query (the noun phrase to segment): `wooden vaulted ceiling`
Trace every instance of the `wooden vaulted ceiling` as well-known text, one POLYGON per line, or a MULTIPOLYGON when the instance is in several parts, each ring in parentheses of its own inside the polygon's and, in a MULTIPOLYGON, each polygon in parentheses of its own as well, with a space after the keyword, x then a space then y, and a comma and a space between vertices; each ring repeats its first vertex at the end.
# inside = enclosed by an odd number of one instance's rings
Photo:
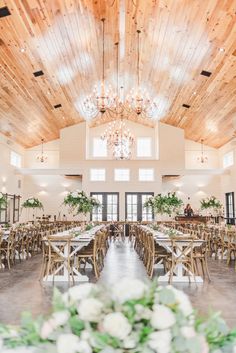
MULTIPOLYGON (((102 47, 101 18, 106 17, 106 78, 110 85, 115 85, 116 64, 114 43, 119 41, 120 61, 120 80, 126 94, 136 82, 137 49, 136 44, 136 30, 141 28, 141 81, 159 105, 153 121, 141 120, 145 124, 154 124, 157 119, 167 123, 184 129, 186 138, 198 141, 203 138, 205 143, 214 147, 219 147, 231 139, 235 128, 236 98, 236 0, 66 0, 0 0, 0 7, 7 6, 12 15, 0 18, 0 131, 26 147, 39 144, 42 137, 47 141, 57 138, 61 128, 83 121, 87 117, 82 110, 82 101, 101 77, 101 59, 102 47), (212 72, 209 77, 201 75, 202 70, 212 72), (33 73, 42 70, 44 74, 35 78, 33 73), (53 108, 61 103, 61 108, 53 108), (186 108, 183 104, 191 107, 186 108)), ((103 123, 104 119, 96 119, 92 124, 103 123)), ((130 119, 137 119, 131 115, 130 119)))

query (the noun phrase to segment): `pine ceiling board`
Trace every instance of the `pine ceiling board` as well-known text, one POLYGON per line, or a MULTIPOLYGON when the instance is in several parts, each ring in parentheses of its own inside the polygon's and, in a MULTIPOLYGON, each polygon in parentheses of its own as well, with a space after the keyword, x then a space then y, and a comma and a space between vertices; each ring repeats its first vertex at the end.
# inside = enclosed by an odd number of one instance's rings
MULTIPOLYGON (((14 120, 12 128, 19 141, 27 146, 39 143, 43 134, 46 141, 58 137, 60 128, 80 122, 86 117, 81 110, 83 97, 90 92, 101 77, 101 18, 106 17, 106 79, 115 87, 116 61, 114 44, 121 34, 126 55, 121 58, 121 81, 127 93, 136 83, 137 53, 137 27, 142 29, 141 62, 141 82, 148 87, 151 96, 157 97, 159 109, 157 116, 167 123, 185 128, 185 135, 197 141, 204 134, 207 143, 219 146, 231 137, 231 113, 235 111, 235 103, 232 95, 235 93, 235 82, 236 56, 232 55, 236 47, 236 0, 181 0, 177 1, 127 0, 96 0, 0 0, 0 6, 7 5, 12 13, 9 17, 0 19, 0 72, 1 98, 0 121, 9 125, 10 117, 14 120), (212 70, 212 75, 208 78, 200 75, 201 70, 212 70), (32 72, 43 69, 44 76, 35 78, 32 72), (124 28, 119 28, 122 15, 121 11, 125 12, 124 28), (191 104, 190 109, 183 109, 182 103, 191 104), (61 109, 53 109, 54 104, 63 104, 61 109), (220 47, 225 48, 224 52, 219 51, 220 47), (22 54, 20 48, 26 49, 22 54), (19 114, 21 118, 19 125, 19 114)), ((146 120, 131 114, 128 119, 148 125, 154 125, 155 121, 146 120)), ((90 123, 99 125, 99 119, 90 123)))

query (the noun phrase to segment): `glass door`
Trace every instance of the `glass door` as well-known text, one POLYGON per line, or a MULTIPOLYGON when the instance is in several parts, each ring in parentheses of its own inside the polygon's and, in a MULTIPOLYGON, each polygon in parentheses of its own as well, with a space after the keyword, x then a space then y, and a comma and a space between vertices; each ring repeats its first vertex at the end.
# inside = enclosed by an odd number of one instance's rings
POLYGON ((149 192, 147 193, 126 193, 126 208, 125 206, 126 214, 126 220, 129 221, 152 221, 154 217, 153 213, 151 208, 144 208, 144 204, 148 198, 149 198, 155 194, 153 192, 149 192))
POLYGON ((119 219, 119 193, 95 193, 95 192, 90 194, 91 196, 95 198, 100 202, 101 206, 92 210, 91 216, 91 220, 94 221, 118 221, 119 219))
POLYGON ((226 198, 226 223, 234 225, 235 223, 235 217, 234 200, 234 192, 230 192, 225 194, 226 198))

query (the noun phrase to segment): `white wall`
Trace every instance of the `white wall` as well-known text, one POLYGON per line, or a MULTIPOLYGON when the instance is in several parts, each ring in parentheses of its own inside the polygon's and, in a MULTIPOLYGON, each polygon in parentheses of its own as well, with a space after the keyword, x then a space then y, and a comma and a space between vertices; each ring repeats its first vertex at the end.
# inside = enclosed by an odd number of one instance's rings
POLYGON ((203 146, 203 155, 207 157, 207 161, 205 163, 201 163, 198 159, 201 155, 201 144, 190 140, 185 139, 185 168, 188 169, 216 169, 220 167, 219 163, 219 159, 218 150, 214 148, 204 145, 203 146))
POLYGON ((20 175, 16 175, 15 171, 16 169, 14 166, 10 165, 10 156, 11 150, 21 155, 22 159, 22 166, 24 166, 24 148, 2 135, 0 133, 0 157, 1 155, 0 162, 0 188, 1 192, 11 194, 22 195, 23 185, 23 177, 20 175))

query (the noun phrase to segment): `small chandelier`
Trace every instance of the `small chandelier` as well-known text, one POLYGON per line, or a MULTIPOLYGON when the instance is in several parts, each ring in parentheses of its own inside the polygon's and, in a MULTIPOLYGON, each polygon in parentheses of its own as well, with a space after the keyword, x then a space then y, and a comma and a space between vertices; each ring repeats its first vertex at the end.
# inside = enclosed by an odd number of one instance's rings
POLYGON ((101 136, 101 139, 106 141, 109 148, 111 148, 113 156, 116 160, 127 160, 131 158, 131 154, 132 154, 131 150, 134 143, 134 137, 130 130, 126 128, 125 121, 124 123, 123 118, 119 119, 121 120, 116 120, 110 123, 109 123, 108 127, 101 136))
POLYGON ((41 155, 39 155, 36 157, 37 161, 42 163, 46 162, 48 158, 47 157, 44 153, 44 140, 42 137, 41 142, 41 155))
POLYGON ((140 115, 143 117, 147 117, 151 118, 157 108, 157 106, 155 102, 151 100, 149 96, 147 91, 140 86, 140 35, 141 31, 137 30, 138 43, 137 62, 137 87, 132 88, 129 94, 126 98, 126 105, 127 105, 130 112, 134 112, 138 115, 140 115))
POLYGON ((203 147, 203 141, 205 140, 201 139, 201 155, 197 158, 198 162, 201 162, 199 163, 203 164, 208 162, 208 157, 206 156, 204 156, 203 147))
POLYGON ((99 113, 103 114, 109 109, 111 109, 115 107, 116 103, 116 96, 113 92, 110 85, 106 87, 105 82, 105 18, 103 18, 102 20, 101 18, 102 24, 102 35, 103 39, 102 48, 102 75, 100 87, 96 85, 93 90, 92 94, 87 97, 86 98, 83 103, 84 111, 85 109, 86 114, 88 114, 90 118, 92 118, 96 117, 99 113))

